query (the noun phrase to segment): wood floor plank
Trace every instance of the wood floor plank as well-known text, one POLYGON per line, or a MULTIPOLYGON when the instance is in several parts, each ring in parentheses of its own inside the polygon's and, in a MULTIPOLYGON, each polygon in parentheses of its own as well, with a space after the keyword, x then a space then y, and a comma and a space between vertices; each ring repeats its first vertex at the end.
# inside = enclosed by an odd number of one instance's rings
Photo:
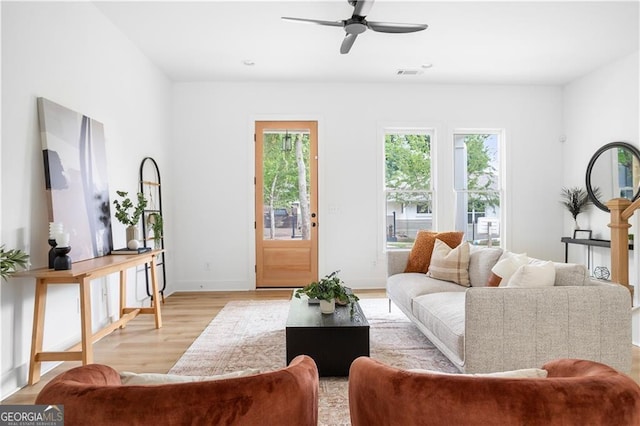
MULTIPOLYGON (((209 323, 228 302, 236 300, 288 300, 291 296, 291 290, 265 290, 234 292, 185 292, 175 293, 167 297, 162 307, 163 325, 162 329, 156 329, 153 316, 139 316, 128 323, 126 329, 118 329, 94 344, 94 362, 109 365, 119 371, 166 373, 183 354, 209 323)), ((71 368, 81 365, 80 361, 69 361, 61 364, 43 376, 37 385, 25 387, 3 400, 1 404, 33 404, 37 394, 47 382, 57 375, 71 368)), ((633 347, 633 357, 632 376, 636 382, 640 383, 640 347, 633 347)), ((386 298, 385 290, 359 290, 355 293, 360 297, 373 298, 386 298)))

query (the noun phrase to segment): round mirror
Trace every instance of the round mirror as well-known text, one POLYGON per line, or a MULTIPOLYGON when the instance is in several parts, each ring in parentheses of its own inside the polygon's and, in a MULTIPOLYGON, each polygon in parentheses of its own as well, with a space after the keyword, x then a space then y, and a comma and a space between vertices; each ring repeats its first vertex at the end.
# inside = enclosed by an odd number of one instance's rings
POLYGON ((601 147, 592 157, 588 165, 586 175, 586 185, 589 196, 595 205, 602 210, 609 211, 605 203, 614 198, 625 198, 632 201, 640 197, 640 150, 631 144, 624 142, 612 142, 601 147))

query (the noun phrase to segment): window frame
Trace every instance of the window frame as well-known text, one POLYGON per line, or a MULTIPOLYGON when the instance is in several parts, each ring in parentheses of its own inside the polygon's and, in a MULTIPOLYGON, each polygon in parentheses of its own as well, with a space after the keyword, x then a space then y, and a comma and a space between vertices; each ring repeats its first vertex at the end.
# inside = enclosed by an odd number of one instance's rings
MULTIPOLYGON (((453 153, 452 158, 452 177, 453 189, 455 200, 455 207, 454 214, 456 227, 458 223, 458 201, 460 193, 474 193, 497 192, 499 196, 499 228, 499 233, 500 243, 493 245, 504 248, 509 245, 507 243, 508 234, 507 221, 508 213, 506 175, 507 177, 506 160, 507 155, 506 148, 506 131, 502 128, 454 128, 451 133, 451 141, 453 153), (498 177, 497 182, 498 186, 497 190, 478 190, 458 189, 456 183, 456 138, 460 136, 470 135, 483 134, 495 135, 497 139, 496 147, 498 151, 497 172, 498 177)), ((466 210, 465 217, 469 214, 466 210)))
MULTIPOLYGON (((380 184, 382 197, 381 203, 382 207, 381 212, 380 229, 383 231, 380 239, 383 254, 390 250, 397 250, 398 248, 389 246, 387 239, 387 200, 390 193, 397 193, 401 192, 412 193, 424 193, 431 201, 431 213, 416 213, 416 217, 421 218, 431 216, 432 224, 432 228, 436 230, 437 214, 437 207, 436 178, 437 174, 436 153, 437 147, 436 128, 428 126, 408 126, 401 125, 397 126, 381 126, 380 130, 381 150, 380 184), (385 139, 388 134, 407 135, 428 135, 430 140, 430 153, 429 153, 431 173, 428 190, 421 189, 417 190, 412 189, 402 190, 388 189, 386 183, 386 148, 385 139)), ((403 211, 407 208, 403 206, 403 211)))

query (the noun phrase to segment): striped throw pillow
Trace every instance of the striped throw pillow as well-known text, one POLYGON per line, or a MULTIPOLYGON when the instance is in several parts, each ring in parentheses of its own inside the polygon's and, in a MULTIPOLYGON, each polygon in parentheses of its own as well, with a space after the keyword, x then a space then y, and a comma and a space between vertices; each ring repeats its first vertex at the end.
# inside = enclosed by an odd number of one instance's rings
POLYGON ((427 275, 433 278, 453 282, 460 285, 470 287, 468 267, 469 269, 470 250, 469 243, 465 242, 452 249, 445 243, 436 238, 430 262, 429 270, 427 275))

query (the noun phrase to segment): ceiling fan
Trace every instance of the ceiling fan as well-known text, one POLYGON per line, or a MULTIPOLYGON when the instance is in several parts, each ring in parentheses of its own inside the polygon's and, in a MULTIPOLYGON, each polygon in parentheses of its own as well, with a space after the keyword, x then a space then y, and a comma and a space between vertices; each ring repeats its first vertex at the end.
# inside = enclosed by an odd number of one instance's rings
POLYGON ((340 48, 340 53, 345 54, 349 52, 355 41, 358 35, 364 32, 368 29, 378 32, 389 33, 409 33, 425 30, 429 25, 423 24, 393 23, 369 21, 365 19, 375 0, 347 0, 349 4, 355 8, 351 18, 345 20, 335 21, 330 21, 313 19, 289 17, 282 17, 283 20, 308 23, 312 23, 326 26, 343 27, 346 34, 340 48))

